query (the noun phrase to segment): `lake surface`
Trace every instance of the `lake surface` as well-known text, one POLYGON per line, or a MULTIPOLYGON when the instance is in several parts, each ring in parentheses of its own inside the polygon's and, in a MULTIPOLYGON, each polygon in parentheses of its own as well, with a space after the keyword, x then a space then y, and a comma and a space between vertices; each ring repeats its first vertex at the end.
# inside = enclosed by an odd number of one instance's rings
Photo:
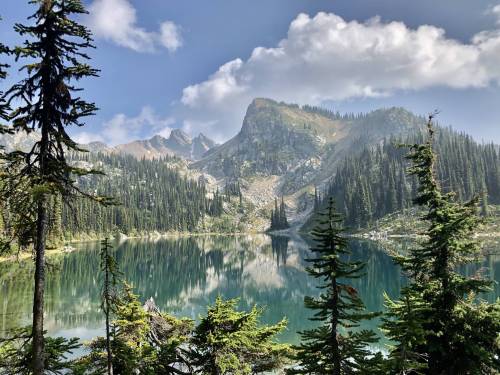
MULTIPOLYGON (((300 238, 272 237, 265 235, 250 235, 245 236, 203 236, 179 238, 164 238, 156 240, 130 240, 115 244, 114 254, 125 277, 143 302, 150 297, 154 298, 158 306, 166 312, 195 319, 206 311, 206 306, 214 301, 219 294, 226 298, 240 297, 240 308, 249 309, 254 303, 264 307, 263 323, 275 323, 285 316, 289 322, 288 329, 280 336, 280 340, 296 344, 299 339, 298 332, 314 325, 308 319, 312 313, 303 306, 304 295, 317 295, 316 282, 305 273, 306 259, 310 255, 307 243, 300 238)), ((46 308, 46 328, 51 336, 78 337, 87 340, 103 333, 103 318, 100 305, 99 242, 76 244, 79 250, 50 259, 50 269, 47 275, 46 308)), ((363 298, 369 311, 383 311, 383 293, 396 298, 405 281, 387 253, 379 244, 370 241, 352 240, 350 244, 353 260, 363 260, 367 264, 365 277, 353 282, 363 298)), ((0 331, 26 325, 31 323, 32 277, 31 261, 24 264, 0 264, 0 331)), ((480 272, 493 280, 500 281, 500 255, 489 255, 478 264, 461 271, 470 274, 480 272)), ((492 301, 500 296, 500 289, 497 282, 494 291, 483 297, 492 301)), ((376 328, 377 320, 365 323, 365 328, 376 328)), ((410 246, 406 241, 393 246, 401 247, 410 246)))

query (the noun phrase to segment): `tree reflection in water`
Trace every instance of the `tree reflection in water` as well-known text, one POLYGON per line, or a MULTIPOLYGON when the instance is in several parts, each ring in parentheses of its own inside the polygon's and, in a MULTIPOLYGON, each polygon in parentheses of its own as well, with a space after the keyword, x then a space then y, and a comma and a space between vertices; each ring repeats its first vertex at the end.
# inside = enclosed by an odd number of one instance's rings
MULTIPOLYGON (((219 294, 227 298, 241 297, 240 307, 247 309, 255 303, 266 308, 262 321, 273 324, 284 316, 289 319, 288 330, 280 336, 282 340, 295 343, 298 339, 296 332, 311 327, 310 314, 303 306, 304 295, 316 295, 315 281, 309 278, 304 270, 307 264, 304 260, 309 256, 308 244, 300 237, 249 235, 245 236, 202 236, 148 240, 129 240, 115 245, 115 256, 126 278, 143 301, 152 296, 163 311, 196 319, 219 294)), ((47 327, 50 334, 65 336, 79 336, 86 340, 102 332, 103 317, 100 311, 99 264, 99 242, 79 244, 78 251, 51 258, 52 266, 47 279, 47 297, 46 301, 47 327)), ((404 281, 391 259, 378 244, 368 241, 351 240, 352 258, 367 262, 366 276, 354 282, 369 310, 378 311, 383 309, 383 290, 393 297, 397 296, 404 281)), ((31 262, 19 264, 0 263, 0 329, 4 331, 9 328, 29 324, 30 320, 32 291, 31 262)), ((478 266, 462 270, 468 273, 475 273, 480 269, 489 277, 500 279, 500 258, 493 255, 488 257, 478 266)), ((486 297, 491 301, 500 295, 497 285, 496 290, 486 297)), ((372 328, 378 323, 374 321, 366 323, 372 328)))

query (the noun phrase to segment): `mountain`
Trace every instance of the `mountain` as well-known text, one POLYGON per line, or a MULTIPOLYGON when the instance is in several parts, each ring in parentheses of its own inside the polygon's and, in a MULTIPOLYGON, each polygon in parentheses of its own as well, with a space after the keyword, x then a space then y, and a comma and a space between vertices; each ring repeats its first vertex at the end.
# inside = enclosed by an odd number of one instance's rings
POLYGON ((235 137, 219 147, 201 160, 193 163, 191 167, 218 177, 235 179, 256 176, 282 176, 282 193, 288 194, 312 183, 318 184, 326 178, 331 177, 338 162, 362 147, 371 144, 375 145, 390 136, 397 136, 410 133, 422 127, 423 122, 421 118, 401 108, 382 109, 361 115, 343 115, 315 107, 303 107, 281 103, 268 99, 255 99, 248 108, 241 130, 235 137))
POLYGON ((216 143, 201 133, 197 137, 192 138, 180 129, 173 129, 168 139, 157 135, 148 140, 144 140, 134 141, 130 143, 116 146, 112 151, 116 153, 130 155, 134 156, 139 159, 143 158, 150 159, 159 158, 165 156, 176 156, 191 160, 200 160, 206 152, 216 146, 216 143))
POLYGON ((219 181, 239 182, 244 197, 254 204, 255 211, 269 215, 276 197, 283 196, 285 201, 287 214, 292 225, 298 225, 306 221, 313 209, 315 188, 325 189, 335 174, 340 163, 348 157, 357 154, 367 147, 375 147, 391 137, 402 139, 424 128, 425 119, 402 108, 384 108, 364 114, 342 114, 321 108, 284 103, 264 98, 256 98, 248 107, 240 132, 233 138, 208 152, 204 158, 191 164, 189 167, 201 173, 212 175, 219 181))
POLYGON ((95 153, 108 153, 112 151, 112 150, 109 146, 102 142, 96 141, 95 141, 84 145, 82 145, 82 147, 90 152, 95 153))
MULTIPOLYGON (((335 175, 327 185, 315 194, 315 211, 319 212, 325 209, 331 196, 338 204, 338 209, 344 216, 346 225, 350 228, 364 228, 378 225, 377 221, 395 212, 408 212, 414 208, 413 199, 417 196, 418 182, 415 176, 408 176, 409 161, 405 158, 409 149, 398 147, 397 143, 412 144, 422 144, 425 140, 428 134, 421 132, 412 134, 402 139, 389 139, 379 145, 366 146, 363 150, 344 159, 337 168, 335 175)), ((453 192, 460 201, 469 201, 473 196, 481 197, 481 214, 486 215, 494 211, 489 205, 500 205, 500 152, 495 144, 476 143, 471 137, 448 128, 436 127, 433 148, 436 153, 436 176, 445 194, 453 192)), ((317 216, 313 215, 304 228, 305 232, 314 226, 317 216)), ((420 216, 413 211, 414 216, 420 216)))
MULTIPOLYGON (((85 158, 98 157, 95 153, 100 152, 104 158, 109 156, 153 160, 170 156, 181 157, 161 161, 164 167, 173 168, 188 180, 204 184, 209 197, 220 192, 226 198, 221 206, 227 222, 238 223, 250 230, 266 230, 276 197, 283 197, 286 215, 291 225, 296 227, 306 222, 318 205, 317 190, 324 199, 327 194, 335 196, 350 225, 362 227, 396 210, 408 207, 414 194, 414 183, 406 178, 404 152, 394 147, 394 143, 421 139, 426 120, 402 108, 383 108, 364 114, 343 114, 316 107, 288 104, 258 97, 249 105, 239 133, 224 144, 218 145, 203 134, 192 138, 179 129, 173 130, 168 138, 157 135, 151 138, 113 147, 97 142, 82 146, 92 152, 85 158)), ((492 203, 498 204, 500 196, 492 194, 500 185, 500 172, 490 165, 498 161, 498 146, 479 147, 472 139, 460 134, 440 129, 439 148, 446 163, 440 164, 439 177, 454 190, 459 191, 460 198, 486 190, 490 192, 492 203)), ((33 132, 28 138, 19 135, 5 136, 0 141, 10 149, 25 147, 37 138, 33 132)), ((123 169, 123 176, 133 163, 128 161, 123 169)))
POLYGON ((39 134, 35 132, 32 132, 27 135, 23 132, 19 133, 9 134, 0 134, 0 147, 4 148, 6 152, 10 152, 18 150, 25 151, 29 150, 35 142, 39 140, 40 138, 39 134))
MULTIPOLYGON (((149 140, 139 140, 113 147, 109 146, 102 142, 92 142, 80 145, 84 149, 92 153, 114 153, 124 155, 131 155, 139 159, 154 159, 169 156, 175 156, 190 160, 199 160, 210 150, 218 146, 215 142, 201 133, 197 136, 192 138, 180 129, 173 129, 168 139, 156 134, 149 140)), ((33 132, 28 135, 22 132, 13 134, 4 134, 0 135, 0 146, 3 146, 7 152, 15 150, 28 150, 39 138, 38 132, 33 132)))

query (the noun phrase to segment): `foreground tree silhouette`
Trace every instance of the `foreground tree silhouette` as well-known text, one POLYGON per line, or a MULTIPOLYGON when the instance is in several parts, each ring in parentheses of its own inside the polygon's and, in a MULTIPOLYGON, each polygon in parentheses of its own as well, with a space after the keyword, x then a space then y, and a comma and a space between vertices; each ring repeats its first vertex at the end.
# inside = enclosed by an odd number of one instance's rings
POLYGON ((426 208, 427 212, 423 218, 429 225, 425 233, 426 239, 422 245, 411 250, 407 257, 399 255, 396 259, 410 278, 410 284, 403 289, 401 300, 395 302, 388 299, 388 313, 384 326, 389 338, 397 342, 389 356, 390 372, 400 374, 485 374, 500 370, 499 354, 500 350, 500 302, 491 305, 481 301, 477 302, 478 294, 487 290, 492 283, 478 276, 466 277, 458 272, 457 268, 473 261, 481 248, 474 237, 481 220, 477 214, 477 198, 462 204, 456 200, 453 193, 446 194, 442 192, 435 176, 435 166, 436 156, 433 150, 434 129, 432 124, 433 116, 429 116, 428 126, 428 139, 426 143, 410 145, 409 159, 412 163, 410 174, 417 177, 419 186, 415 203, 426 208))
POLYGON ((80 0, 35 0, 30 2, 39 7, 31 18, 33 25, 15 24, 15 30, 22 37, 28 37, 23 46, 15 48, 16 59, 23 59, 27 62, 21 69, 28 76, 6 92, 7 105, 18 105, 9 115, 13 130, 29 133, 35 131, 39 132, 40 138, 30 150, 25 152, 18 151, 5 155, 5 161, 11 174, 7 184, 8 188, 14 190, 23 182, 29 180, 31 198, 36 209, 35 221, 30 229, 35 252, 35 282, 33 308, 32 344, 33 352, 33 374, 40 375, 44 373, 44 330, 43 325, 45 278, 45 253, 48 229, 50 225, 49 204, 52 197, 62 196, 68 201, 73 195, 81 193, 74 184, 71 175, 81 175, 89 172, 74 167, 68 164, 65 157, 67 150, 79 150, 76 143, 67 134, 66 127, 71 125, 82 126, 82 119, 93 114, 96 109, 95 105, 87 102, 76 94, 79 90, 72 83, 84 77, 97 76, 97 71, 81 61, 89 58, 82 50, 92 46, 91 34, 86 28, 72 20, 71 16, 86 13, 80 0))
POLYGON ((380 354, 372 354, 369 346, 377 341, 375 333, 369 330, 351 330, 358 327, 362 320, 376 317, 376 313, 366 313, 364 305, 356 290, 345 281, 359 278, 364 267, 363 262, 344 260, 350 253, 347 247, 347 241, 342 235, 344 229, 341 225, 342 219, 335 211, 335 202, 331 198, 325 212, 321 213, 319 222, 312 232, 313 239, 317 244, 311 249, 316 257, 308 260, 312 265, 306 270, 313 277, 322 281, 319 287, 323 292, 318 298, 306 297, 305 302, 306 307, 317 311, 312 320, 324 323, 317 328, 302 332, 302 343, 295 348, 297 352, 295 359, 299 362, 296 366, 288 370, 287 374, 331 374, 335 375, 346 374, 374 374, 379 373, 382 360, 380 354))

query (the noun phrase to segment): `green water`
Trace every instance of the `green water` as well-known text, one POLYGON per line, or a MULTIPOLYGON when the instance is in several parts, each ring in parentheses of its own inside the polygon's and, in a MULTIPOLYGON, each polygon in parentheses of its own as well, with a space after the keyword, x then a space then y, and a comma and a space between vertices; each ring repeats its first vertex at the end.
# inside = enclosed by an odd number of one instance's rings
MULTIPOLYGON (((126 279, 140 296, 142 301, 152 297, 163 311, 196 319, 219 294, 227 298, 240 297, 240 308, 248 308, 255 303, 266 308, 262 320, 267 323, 275 323, 285 316, 289 322, 288 329, 279 338, 284 341, 296 343, 299 337, 296 332, 312 326, 308 319, 312 313, 303 307, 304 295, 316 295, 315 281, 308 277, 305 270, 308 246, 301 238, 271 237, 264 235, 246 236, 215 236, 161 239, 156 241, 130 240, 115 245, 115 256, 126 279)), ((103 319, 100 309, 99 243, 78 244, 78 251, 51 258, 46 287, 46 328, 51 336, 78 337, 87 340, 102 333, 103 319)), ((354 282, 370 311, 379 311, 383 309, 383 291, 396 298, 404 281, 398 269, 384 250, 374 242, 351 240, 352 259, 362 259, 367 263, 366 276, 354 282)), ((24 265, 0 264, 0 331, 29 324, 31 319, 32 279, 31 262, 24 265)), ((489 278, 500 280, 500 256, 494 255, 482 260, 477 266, 467 268, 462 271, 471 274, 479 270, 489 278)), ((500 290, 497 284, 494 291, 485 297, 491 301, 500 295, 500 290)), ((366 327, 375 328, 377 321, 367 322, 366 327)), ((406 246, 404 242, 397 246, 406 246)))

